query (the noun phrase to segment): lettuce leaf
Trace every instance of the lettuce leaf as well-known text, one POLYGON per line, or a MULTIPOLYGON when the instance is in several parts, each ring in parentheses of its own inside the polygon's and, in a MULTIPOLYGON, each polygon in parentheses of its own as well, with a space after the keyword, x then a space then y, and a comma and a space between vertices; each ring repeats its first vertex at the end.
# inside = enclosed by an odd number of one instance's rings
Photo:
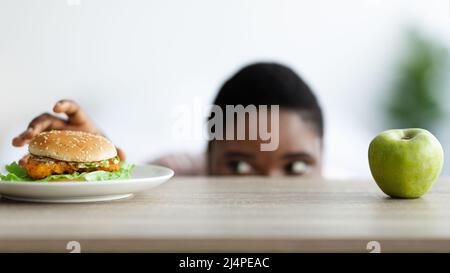
POLYGON ((19 166, 16 162, 11 163, 13 164, 7 165, 6 164, 5 168, 9 173, 5 175, 0 174, 0 181, 30 181, 32 180, 28 177, 24 168, 19 166))
POLYGON ((122 163, 120 170, 115 172, 102 171, 86 172, 78 173, 78 172, 71 174, 52 175, 40 180, 34 180, 27 176, 24 168, 20 166, 15 162, 11 164, 6 166, 5 168, 9 173, 5 175, 0 174, 0 181, 22 181, 45 182, 59 180, 91 181, 99 181, 112 180, 125 179, 130 177, 131 170, 134 168, 135 164, 128 164, 122 163))

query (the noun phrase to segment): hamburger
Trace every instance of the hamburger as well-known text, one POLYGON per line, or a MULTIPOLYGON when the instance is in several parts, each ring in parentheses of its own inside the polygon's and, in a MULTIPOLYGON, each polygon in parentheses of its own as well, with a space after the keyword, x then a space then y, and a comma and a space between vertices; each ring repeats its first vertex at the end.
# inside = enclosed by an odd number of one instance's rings
MULTIPOLYGON (((31 140, 28 148, 29 154, 28 160, 24 166, 20 167, 15 163, 6 167, 10 174, 10 178, 18 178, 8 180, 56 181, 79 181, 106 180, 124 178, 128 177, 132 166, 125 166, 118 156, 115 146, 105 137, 84 132, 74 131, 58 131, 55 130, 41 133, 31 140)), ((4 175, 1 180, 6 180, 4 175)))

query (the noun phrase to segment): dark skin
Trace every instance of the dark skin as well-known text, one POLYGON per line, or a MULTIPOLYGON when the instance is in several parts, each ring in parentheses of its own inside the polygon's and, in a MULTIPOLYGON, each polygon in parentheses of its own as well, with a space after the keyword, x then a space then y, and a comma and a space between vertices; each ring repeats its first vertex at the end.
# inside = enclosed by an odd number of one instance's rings
POLYGON ((279 144, 278 149, 271 151, 261 151, 260 144, 264 142, 260 140, 243 140, 239 141, 213 140, 210 145, 209 160, 210 164, 208 170, 209 175, 246 175, 279 176, 292 175, 310 177, 320 177, 322 172, 322 142, 320 137, 315 131, 310 123, 303 120, 300 114, 296 112, 287 110, 281 110, 279 118, 279 144))
MULTIPOLYGON (((60 100, 54 105, 53 109, 54 113, 62 113, 66 114, 67 118, 63 119, 49 113, 43 113, 32 120, 25 131, 19 135, 15 137, 12 141, 13 146, 17 147, 21 147, 29 143, 32 138, 42 132, 53 130, 66 130, 81 131, 94 134, 105 135, 95 125, 92 121, 76 102, 69 100, 60 100)), ((122 161, 125 159, 125 155, 121 149, 117 148, 118 154, 122 161)), ((19 165, 24 165, 27 159, 27 155, 19 161, 19 165)))
MULTIPOLYGON (((278 149, 271 151, 260 151, 262 140, 234 140, 220 141, 216 140, 211 142, 208 156, 209 162, 208 175, 251 175, 274 176, 292 175, 310 177, 320 177, 322 172, 322 139, 316 132, 310 122, 304 121, 299 113, 281 109, 279 119, 279 144, 278 149)), ((60 100, 53 106, 54 113, 65 113, 67 118, 63 119, 48 113, 41 114, 32 120, 25 131, 12 140, 13 146, 20 147, 28 144, 32 138, 43 131, 56 130, 67 130, 82 131, 97 134, 104 135, 75 101, 68 100, 60 100)), ((126 155, 117 147, 119 157, 124 160, 126 155)), ((19 164, 23 165, 28 160, 26 156, 20 160, 19 164)))

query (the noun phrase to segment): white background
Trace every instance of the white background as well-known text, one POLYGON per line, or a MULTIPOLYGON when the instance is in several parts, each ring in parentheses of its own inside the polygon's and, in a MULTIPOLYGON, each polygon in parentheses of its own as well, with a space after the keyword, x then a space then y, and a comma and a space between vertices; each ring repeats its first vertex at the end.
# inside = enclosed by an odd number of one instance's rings
MULTIPOLYGON (((201 0, 138 1, 82 0, 0 0, 0 162, 11 162, 27 151, 10 146, 11 138, 23 130, 33 116, 49 110, 57 99, 66 98, 76 99, 115 143, 126 150, 130 161, 143 162, 168 152, 198 152, 204 150, 204 141, 198 139, 181 141, 172 134, 175 107, 198 103, 209 104, 223 81, 240 67, 252 61, 266 60, 283 62, 296 70, 315 90, 323 106, 326 119, 326 151, 327 173, 332 176, 348 175, 369 176, 366 157, 368 144, 373 136, 384 128, 381 122, 380 101, 392 76, 392 68, 400 52, 404 30, 409 26, 417 27, 434 39, 450 46, 450 9, 448 0, 416 1, 385 0, 297 1, 229 0, 223 1, 201 0)), ((198 112, 192 119, 201 121, 204 117, 198 112)))

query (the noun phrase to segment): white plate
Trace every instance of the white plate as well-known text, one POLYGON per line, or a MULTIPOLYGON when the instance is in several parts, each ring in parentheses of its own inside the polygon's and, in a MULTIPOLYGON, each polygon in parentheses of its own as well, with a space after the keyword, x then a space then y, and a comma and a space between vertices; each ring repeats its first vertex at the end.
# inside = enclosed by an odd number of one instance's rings
POLYGON ((89 202, 106 201, 132 197, 135 193, 153 188, 167 181, 173 176, 174 172, 170 169, 164 167, 151 165, 136 166, 132 171, 130 179, 120 180, 101 181, 59 182, 20 182, 0 181, 0 195, 4 198, 21 201, 51 203, 70 203, 89 202))

